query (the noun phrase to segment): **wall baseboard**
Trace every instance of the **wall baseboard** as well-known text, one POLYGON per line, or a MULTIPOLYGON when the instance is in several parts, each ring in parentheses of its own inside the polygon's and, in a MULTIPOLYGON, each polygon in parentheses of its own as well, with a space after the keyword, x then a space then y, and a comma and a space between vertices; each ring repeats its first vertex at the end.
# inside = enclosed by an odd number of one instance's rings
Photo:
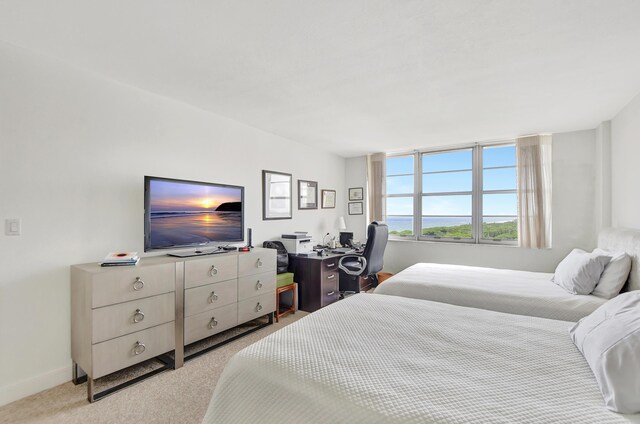
POLYGON ((15 401, 65 383, 70 381, 72 377, 72 366, 68 366, 50 371, 46 373, 0 387, 0 406, 2 406, 15 401))

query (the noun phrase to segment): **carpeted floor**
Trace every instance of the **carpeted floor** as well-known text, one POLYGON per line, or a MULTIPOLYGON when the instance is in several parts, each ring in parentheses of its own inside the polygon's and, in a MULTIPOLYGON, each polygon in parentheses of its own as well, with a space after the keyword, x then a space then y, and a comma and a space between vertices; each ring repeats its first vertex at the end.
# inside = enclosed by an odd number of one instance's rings
POLYGON ((217 381, 228 360, 241 349, 308 314, 299 310, 293 315, 284 316, 280 321, 192 360, 188 362, 181 369, 167 371, 91 404, 86 401, 86 384, 75 386, 70 382, 12 403, 0 408, 0 423, 7 423, 168 423, 200 423, 205 413, 217 381))

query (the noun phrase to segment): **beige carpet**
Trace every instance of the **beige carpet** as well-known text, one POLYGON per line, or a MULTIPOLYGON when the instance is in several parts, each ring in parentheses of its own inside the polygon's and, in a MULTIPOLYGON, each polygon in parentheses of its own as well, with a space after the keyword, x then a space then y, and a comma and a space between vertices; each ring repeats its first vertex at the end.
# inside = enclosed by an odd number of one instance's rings
POLYGON ((308 313, 299 311, 294 314, 281 318, 280 322, 259 330, 249 335, 187 362, 184 367, 177 370, 169 370, 91 404, 86 401, 86 384, 75 386, 70 382, 12 403, 0 408, 0 423, 7 423, 185 423, 200 423, 205 413, 217 381, 226 363, 235 353, 254 342, 302 317, 308 313))

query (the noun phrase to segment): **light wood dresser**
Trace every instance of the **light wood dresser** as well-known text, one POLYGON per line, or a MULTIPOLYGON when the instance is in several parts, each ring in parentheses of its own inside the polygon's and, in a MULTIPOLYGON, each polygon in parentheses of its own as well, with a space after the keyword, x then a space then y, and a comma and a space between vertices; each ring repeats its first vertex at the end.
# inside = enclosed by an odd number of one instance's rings
POLYGON ((188 258, 163 256, 143 258, 136 267, 101 267, 98 263, 71 266, 71 346, 75 384, 87 380, 88 398, 91 402, 139 380, 125 383, 96 394, 93 380, 152 358, 159 359, 165 365, 148 374, 182 366, 184 362, 184 346, 268 314, 271 324, 276 305, 276 250, 256 248, 250 252, 236 252, 188 258))

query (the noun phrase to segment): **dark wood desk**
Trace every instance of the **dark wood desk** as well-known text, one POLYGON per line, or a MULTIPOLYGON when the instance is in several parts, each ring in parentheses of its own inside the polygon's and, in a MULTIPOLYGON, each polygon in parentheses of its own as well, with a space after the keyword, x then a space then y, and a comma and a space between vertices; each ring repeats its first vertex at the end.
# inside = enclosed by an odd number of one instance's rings
POLYGON ((295 281, 298 283, 298 309, 309 312, 313 312, 338 300, 339 298, 339 284, 340 276, 338 264, 341 254, 331 254, 327 256, 319 256, 314 253, 312 256, 302 256, 294 254, 289 254, 289 272, 293 272, 295 281))

